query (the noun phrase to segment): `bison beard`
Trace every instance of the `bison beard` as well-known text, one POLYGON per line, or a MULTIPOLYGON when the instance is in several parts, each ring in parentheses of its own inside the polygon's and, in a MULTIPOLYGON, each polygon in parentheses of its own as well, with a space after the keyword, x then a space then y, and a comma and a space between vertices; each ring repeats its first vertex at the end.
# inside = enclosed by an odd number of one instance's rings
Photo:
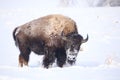
POLYGON ((63 48, 58 48, 56 51, 55 57, 57 58, 57 64, 59 67, 63 67, 64 63, 65 65, 66 60, 66 56, 65 49, 63 48))
POLYGON ((59 67, 63 67, 63 66, 65 63, 66 59, 66 55, 64 47, 64 42, 65 44, 64 40, 60 39, 62 38, 56 35, 53 35, 53 33, 47 41, 49 42, 46 42, 50 44, 46 44, 45 50, 43 51, 45 51, 43 63, 44 67, 47 68, 50 66, 48 65, 52 65, 55 60, 56 57, 57 59, 57 64, 59 67))
POLYGON ((49 66, 53 64, 56 58, 57 60, 57 64, 59 67, 63 67, 63 65, 69 60, 65 60, 68 59, 67 56, 69 57, 70 54, 66 52, 68 50, 72 48, 74 48, 71 50, 74 50, 72 54, 74 54, 75 48, 78 47, 77 50, 80 50, 78 49, 82 42, 86 42, 88 40, 88 36, 84 41, 79 35, 77 29, 76 23, 71 19, 65 16, 61 15, 48 15, 34 20, 18 27, 13 31, 13 36, 16 46, 18 46, 18 47, 20 51, 19 59, 19 63, 21 67, 24 65, 28 65, 29 60, 29 56, 31 52, 32 51, 37 54, 40 55, 44 55, 43 64, 45 68, 49 68, 49 66), (75 34, 78 36, 78 40, 76 37, 74 40, 75 34), (74 46, 76 47, 70 47, 74 44, 79 44, 74 46), (70 37, 71 38, 67 37, 68 34, 70 37), (68 45, 70 46, 67 46, 68 45))

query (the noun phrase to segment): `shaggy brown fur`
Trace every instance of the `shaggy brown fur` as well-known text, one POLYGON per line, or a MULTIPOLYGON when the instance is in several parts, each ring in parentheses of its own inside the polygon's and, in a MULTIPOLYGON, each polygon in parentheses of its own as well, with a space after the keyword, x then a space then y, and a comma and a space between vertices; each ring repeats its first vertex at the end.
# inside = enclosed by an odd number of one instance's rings
POLYGON ((45 16, 40 18, 27 23, 16 28, 15 29, 13 32, 13 36, 17 46, 19 47, 20 53, 19 58, 19 62, 20 66, 23 66, 23 64, 28 65, 29 57, 31 51, 35 52, 37 54, 41 55, 45 55, 44 58, 43 63, 44 67, 48 68, 50 64, 52 64, 54 61, 56 55, 57 61, 58 66, 62 67, 66 60, 65 44, 66 44, 65 40, 61 38, 63 37, 61 36, 66 36, 71 33, 73 33, 78 34, 77 27, 76 28, 76 23, 71 19, 65 16, 56 14, 57 15, 51 15, 45 16))
POLYGON ((65 35, 66 35, 72 32, 77 32, 76 23, 71 19, 65 16, 61 15, 47 15, 49 16, 42 17, 38 19, 32 21, 21 26, 20 25, 20 30, 25 33, 25 34, 30 36, 32 37, 36 36, 35 37, 37 36, 38 37, 43 35, 44 33, 44 37, 46 41, 46 37, 47 39, 49 35, 49 38, 52 34, 52 36, 55 35, 53 36, 57 35, 61 35, 62 31, 64 34, 65 35), (36 33, 33 33, 34 32, 36 33))

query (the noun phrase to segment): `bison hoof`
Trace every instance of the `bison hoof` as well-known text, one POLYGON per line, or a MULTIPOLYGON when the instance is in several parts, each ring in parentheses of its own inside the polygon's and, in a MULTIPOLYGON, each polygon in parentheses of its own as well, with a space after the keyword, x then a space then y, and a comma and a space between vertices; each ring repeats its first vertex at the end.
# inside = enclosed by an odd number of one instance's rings
POLYGON ((19 66, 22 67, 25 65, 26 66, 28 66, 28 61, 27 61, 21 56, 19 56, 19 66))
POLYGON ((59 64, 58 66, 62 68, 63 66, 63 64, 59 64))
POLYGON ((49 63, 43 62, 43 64, 44 68, 48 69, 49 67, 49 63))
POLYGON ((44 65, 44 68, 48 69, 49 68, 53 66, 51 65, 44 65))
POLYGON ((44 66, 44 68, 48 69, 50 67, 48 66, 44 66))
POLYGON ((19 67, 28 66, 28 63, 26 62, 22 62, 24 63, 19 63, 19 67))
POLYGON ((57 62, 57 65, 62 68, 65 63, 63 62, 57 62))

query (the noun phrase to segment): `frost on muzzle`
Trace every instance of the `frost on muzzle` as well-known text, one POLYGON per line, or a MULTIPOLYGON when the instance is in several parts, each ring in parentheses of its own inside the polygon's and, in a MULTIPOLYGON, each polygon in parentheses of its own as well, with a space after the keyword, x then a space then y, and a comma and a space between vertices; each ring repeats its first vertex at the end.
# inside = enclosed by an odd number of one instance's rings
POLYGON ((73 50, 72 52, 69 48, 66 52, 67 54, 67 62, 72 65, 73 64, 75 63, 77 56, 79 51, 77 50, 73 50))
POLYGON ((78 34, 75 34, 71 35, 65 38, 66 42, 66 46, 65 44, 67 57, 67 62, 72 65, 73 64, 76 62, 76 59, 80 49, 80 47, 82 43, 86 43, 88 41, 88 34, 86 39, 82 39, 84 38, 80 35, 78 34))

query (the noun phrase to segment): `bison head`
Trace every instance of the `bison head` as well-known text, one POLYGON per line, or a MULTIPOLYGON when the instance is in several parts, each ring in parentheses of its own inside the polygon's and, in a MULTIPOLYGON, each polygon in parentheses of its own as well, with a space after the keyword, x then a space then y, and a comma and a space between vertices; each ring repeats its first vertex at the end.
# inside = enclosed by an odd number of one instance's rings
POLYGON ((65 48, 67 56, 67 62, 72 65, 74 62, 75 64, 76 58, 80 49, 81 44, 87 42, 88 40, 88 34, 86 39, 82 39, 84 38, 79 34, 70 34, 72 35, 68 35, 65 37, 64 38, 66 41, 65 48))

